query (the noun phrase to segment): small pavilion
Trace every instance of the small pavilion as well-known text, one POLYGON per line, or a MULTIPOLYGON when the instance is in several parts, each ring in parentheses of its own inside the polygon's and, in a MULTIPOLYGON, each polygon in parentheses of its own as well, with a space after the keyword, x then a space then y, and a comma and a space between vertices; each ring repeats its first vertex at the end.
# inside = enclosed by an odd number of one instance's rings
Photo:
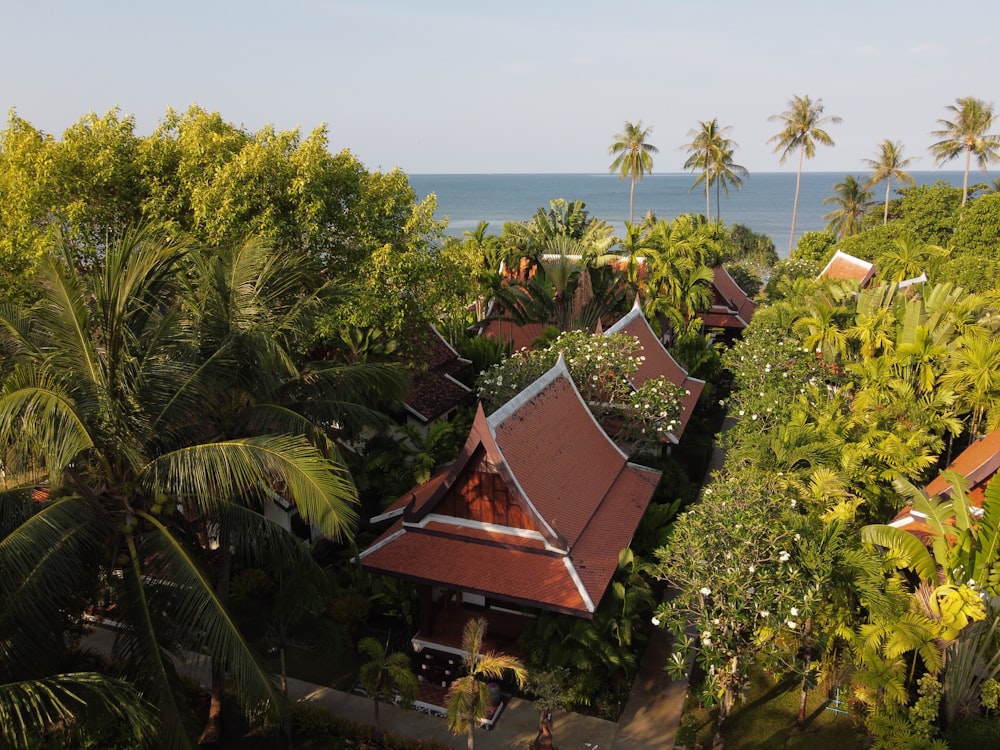
POLYGON ((591 619, 616 571, 620 551, 627 547, 652 497, 661 473, 630 462, 594 419, 561 358, 555 366, 487 418, 481 406, 459 457, 424 484, 413 488, 373 522, 391 522, 391 526, 359 556, 363 568, 415 582, 419 592, 419 631, 413 639, 415 649, 459 655, 461 630, 469 616, 485 616, 489 622, 488 637, 505 650, 512 650, 526 618, 542 610, 591 619))

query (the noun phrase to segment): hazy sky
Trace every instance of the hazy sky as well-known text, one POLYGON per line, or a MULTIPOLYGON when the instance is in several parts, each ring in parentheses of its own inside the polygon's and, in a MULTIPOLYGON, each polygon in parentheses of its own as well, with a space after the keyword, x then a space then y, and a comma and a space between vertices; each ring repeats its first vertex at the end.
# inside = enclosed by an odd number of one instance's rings
POLYGON ((413 0, 241 0, 101 1, 0 0, 0 102, 43 130, 57 135, 90 110, 102 114, 114 106, 135 117, 140 134, 151 132, 169 107, 182 110, 195 103, 253 131, 266 124, 309 131, 325 122, 333 152, 347 147, 372 170, 398 166, 408 172, 607 172, 609 144, 628 119, 653 127, 654 172, 681 172, 689 129, 714 117, 733 128, 737 161, 753 171, 795 170, 794 160, 781 166, 767 141, 780 127, 767 117, 783 111, 792 95, 818 97, 844 123, 828 127, 836 147, 820 149, 806 170, 858 172, 883 138, 902 141, 917 170, 933 169, 930 132, 958 96, 1000 101, 1000 4, 994 0, 907 1, 725 0, 504 0, 500 2, 413 0))

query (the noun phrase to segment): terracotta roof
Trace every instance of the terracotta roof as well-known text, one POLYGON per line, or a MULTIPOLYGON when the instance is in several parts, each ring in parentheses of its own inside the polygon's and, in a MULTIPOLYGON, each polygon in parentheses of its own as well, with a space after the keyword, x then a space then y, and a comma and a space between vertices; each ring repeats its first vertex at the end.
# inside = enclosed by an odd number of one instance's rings
MULTIPOLYGON (((971 444, 947 468, 968 479, 970 495, 978 489, 982 491, 988 481, 1000 468, 1000 430, 996 430, 971 444)), ((927 485, 924 491, 929 495, 949 496, 953 487, 943 473, 927 485)))
POLYGON ((838 249, 826 266, 819 274, 819 278, 839 280, 854 280, 862 287, 866 285, 875 274, 875 266, 871 263, 846 253, 838 249))
POLYGON ((638 297, 631 311, 606 331, 605 335, 616 333, 626 333, 638 339, 644 359, 632 379, 632 384, 637 388, 650 379, 657 377, 665 377, 676 386, 686 389, 687 395, 683 397, 678 428, 667 437, 676 444, 682 435, 705 386, 705 381, 688 376, 687 372, 662 345, 642 311, 638 297))
POLYGON ((456 378, 471 367, 471 361, 460 357, 456 351, 448 344, 436 329, 432 327, 432 334, 428 338, 423 354, 426 369, 422 369, 413 375, 408 392, 403 401, 406 410, 424 424, 431 422, 470 399, 472 390, 456 378))
POLYGON ((500 320, 495 318, 489 320, 481 335, 491 337, 500 341, 510 342, 512 346, 512 351, 516 352, 525 349, 533 349, 533 342, 540 337, 549 324, 533 323, 521 325, 509 320, 500 320))
MULTIPOLYGON (((966 495, 973 509, 982 508, 986 486, 1000 468, 1000 430, 996 430, 971 444, 948 467, 948 471, 953 471, 968 480, 969 485, 966 495)), ((913 510, 912 505, 907 505, 890 523, 890 525, 906 529, 926 542, 935 535, 921 514, 913 510)), ((931 497, 937 496, 943 499, 950 497, 954 486, 943 472, 923 488, 925 494, 931 497)))
POLYGON ((627 546, 650 500, 660 473, 631 463, 602 430, 583 401, 561 359, 557 365, 487 419, 481 407, 460 456, 453 465, 399 500, 392 511, 398 520, 360 556, 365 567, 413 580, 590 618, 616 571, 619 551, 627 546), (493 494, 484 498, 482 487, 489 484, 493 494), (504 524, 489 519, 513 519, 504 524))
POLYGON ((713 290, 715 294, 717 304, 722 303, 743 322, 743 328, 749 323, 756 309, 756 304, 735 281, 725 268, 721 266, 713 267, 713 290))

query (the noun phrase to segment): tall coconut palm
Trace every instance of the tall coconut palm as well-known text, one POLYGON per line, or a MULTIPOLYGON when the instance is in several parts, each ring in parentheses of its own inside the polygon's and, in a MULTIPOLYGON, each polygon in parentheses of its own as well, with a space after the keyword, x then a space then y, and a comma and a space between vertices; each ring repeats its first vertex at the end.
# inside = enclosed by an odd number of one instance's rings
POLYGON ((716 191, 716 218, 721 220, 721 212, 720 191, 725 192, 728 199, 730 187, 741 188, 743 184, 743 180, 749 176, 749 171, 743 166, 735 163, 733 157, 734 149, 737 144, 732 143, 730 147, 724 149, 719 153, 714 169, 714 179, 716 191))
POLYGON ((32 623, 60 623, 96 599, 101 588, 109 589, 121 624, 113 654, 125 677, 156 707, 160 748, 190 748, 185 705, 179 700, 173 656, 182 648, 205 653, 229 671, 233 693, 247 711, 273 710, 279 704, 269 669, 260 661, 234 623, 208 563, 233 546, 249 558, 256 548, 297 560, 301 546, 257 511, 280 493, 332 539, 349 534, 355 495, 349 476, 334 455, 307 438, 306 429, 288 429, 287 410, 260 408, 253 422, 218 418, 248 397, 219 383, 236 383, 253 373, 225 374, 240 367, 232 346, 205 354, 194 336, 209 324, 193 320, 183 299, 191 247, 148 230, 135 230, 110 246, 104 258, 80 272, 69 257, 47 256, 41 260, 42 298, 31 310, 0 315, 0 326, 9 356, 0 396, 0 443, 8 449, 7 477, 18 476, 28 495, 38 481, 27 470, 38 466, 48 499, 28 505, 0 542, 0 635, 10 658, 29 667, 47 645, 32 623))
POLYGON ((484 680, 502 680, 507 673, 512 674, 520 689, 526 685, 527 673, 520 659, 505 654, 491 651, 483 653, 483 643, 487 628, 487 622, 483 617, 467 620, 463 630, 462 645, 463 663, 468 673, 454 681, 448 691, 447 704, 447 717, 451 730, 456 733, 467 732, 467 745, 469 750, 474 750, 475 744, 474 728, 484 718, 490 705, 488 686, 484 680))
POLYGON ((903 156, 903 144, 886 139, 879 144, 879 152, 876 159, 867 159, 863 162, 873 171, 864 186, 866 190, 885 180, 886 184, 883 225, 887 224, 892 181, 893 177, 902 184, 912 186, 915 182, 914 178, 905 170, 913 160, 903 156))
POLYGON ((613 173, 617 173, 622 180, 630 179, 631 183, 630 187, 629 222, 634 224, 634 192, 636 184, 647 172, 651 174, 653 165, 652 155, 658 152, 658 148, 647 141, 652 128, 643 128, 641 120, 634 123, 626 121, 623 132, 615 135, 614 140, 609 149, 609 153, 615 157, 609 169, 613 173))
POLYGON ((964 152, 965 156, 962 207, 966 205, 968 194, 968 177, 973 156, 985 175, 988 165, 1000 159, 1000 134, 987 132, 995 125, 997 117, 994 113, 992 104, 973 97, 962 97, 946 108, 954 118, 937 120, 942 129, 932 131, 932 136, 941 139, 930 146, 930 150, 939 165, 956 158, 964 152))
POLYGON ((728 133, 732 130, 731 126, 720 127, 716 118, 710 121, 702 121, 697 128, 690 130, 687 134, 693 138, 691 142, 682 146, 690 155, 684 165, 685 169, 701 172, 690 189, 693 189, 702 183, 705 187, 706 209, 705 218, 711 220, 710 201, 710 188, 715 185, 717 194, 717 216, 719 208, 719 190, 724 188, 728 197, 729 185, 742 186, 742 178, 748 174, 745 168, 733 162, 733 153, 737 144, 728 137, 728 133))
POLYGON ((840 239, 860 232, 862 220, 871 201, 872 196, 871 192, 863 187, 853 175, 847 175, 843 182, 834 184, 834 194, 821 200, 824 205, 832 204, 838 207, 823 216, 828 222, 826 230, 834 234, 840 239))
POLYGON ((811 159, 815 156, 816 144, 830 146, 835 144, 830 136, 822 127, 828 123, 835 124, 841 122, 841 118, 836 116, 824 116, 824 106, 820 98, 813 102, 809 96, 795 96, 788 103, 788 110, 782 113, 770 116, 768 120, 782 123, 782 130, 767 142, 774 143, 775 152, 780 153, 780 163, 784 163, 793 152, 799 153, 796 186, 789 245, 789 256, 793 248, 803 160, 807 158, 811 159))

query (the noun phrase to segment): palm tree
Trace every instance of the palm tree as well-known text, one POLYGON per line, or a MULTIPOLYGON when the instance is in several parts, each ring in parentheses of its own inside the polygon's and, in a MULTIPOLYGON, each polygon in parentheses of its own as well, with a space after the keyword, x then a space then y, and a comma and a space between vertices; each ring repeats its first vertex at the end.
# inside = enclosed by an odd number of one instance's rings
POLYGON ((360 640, 357 650, 368 659, 360 666, 359 681, 373 701, 376 736, 382 735, 379 708, 380 702, 391 699, 394 693, 398 692, 405 706, 411 705, 417 694, 418 682, 410 667, 408 655, 399 652, 389 653, 385 645, 371 637, 360 640))
POLYGON ((626 121, 623 132, 615 135, 608 152, 616 157, 608 169, 613 173, 617 173, 622 180, 631 179, 629 221, 634 224, 634 192, 636 184, 647 172, 651 173, 653 164, 652 155, 658 152, 657 147, 647 142, 652 128, 643 128, 641 120, 634 123, 626 121))
POLYGON ((876 159, 867 159, 863 162, 873 171, 864 186, 865 190, 871 188, 883 180, 886 182, 886 189, 883 225, 887 224, 892 179, 896 178, 901 184, 912 186, 915 182, 914 178, 905 169, 911 164, 912 158, 903 158, 903 144, 886 139, 879 145, 879 152, 876 159))
MULTIPOLYGON (((294 560, 300 545, 257 510, 280 494, 295 503, 301 515, 333 539, 349 534, 356 494, 345 469, 333 453, 290 410, 255 401, 252 419, 227 421, 223 415, 251 417, 241 409, 253 400, 232 385, 264 375, 243 369, 242 361, 253 361, 266 370, 273 362, 265 356, 241 360, 233 343, 204 353, 196 336, 224 326, 191 315, 198 302, 182 302, 187 291, 211 294, 207 289, 184 290, 192 247, 147 229, 128 232, 90 267, 78 271, 69 253, 41 259, 42 298, 33 309, 0 315, 0 328, 10 355, 0 395, 0 443, 8 449, 8 476, 20 476, 21 514, 0 539, 0 633, 6 664, 28 670, 50 644, 31 623, 60 624, 97 598, 100 586, 111 589, 121 624, 114 654, 126 678, 157 708, 158 747, 190 748, 184 705, 178 701, 173 656, 181 647, 209 654, 215 665, 227 665, 236 698, 247 710, 274 709, 279 704, 271 675, 239 631, 225 605, 225 561, 231 544, 248 558, 258 549, 294 560), (32 465, 41 467, 48 500, 31 502, 32 465)), ((231 310, 236 328, 248 322, 231 310)), ((259 303, 259 315, 273 312, 259 303)))
POLYGON ((973 97, 962 97, 946 108, 953 116, 953 120, 943 119, 937 120, 942 129, 931 132, 932 136, 942 139, 932 145, 930 149, 938 164, 943 164, 965 153, 962 207, 966 205, 968 194, 968 179, 972 158, 975 157, 977 164, 985 174, 989 165, 1000 158, 1000 134, 989 133, 996 120, 992 104, 973 97))
POLYGON ((834 194, 823 199, 822 204, 835 204, 837 208, 823 216, 828 222, 826 230, 836 235, 841 239, 856 234, 860 232, 862 220, 871 201, 872 196, 871 192, 864 188, 853 175, 847 175, 843 182, 834 184, 834 194))
POLYGON ((789 246, 789 256, 794 246, 795 226, 803 160, 814 157, 817 144, 831 146, 835 143, 826 131, 822 129, 826 123, 840 123, 842 118, 835 116, 823 116, 824 108, 821 98, 813 102, 808 96, 796 96, 787 102, 789 109, 782 113, 770 116, 768 121, 778 121, 783 125, 782 130, 767 142, 775 144, 775 151, 780 153, 780 163, 784 163, 793 152, 798 151, 799 155, 795 196, 789 246))
POLYGON ((712 120, 699 122, 699 127, 689 131, 688 135, 693 138, 691 142, 683 146, 690 155, 684 165, 685 169, 702 172, 692 186, 692 190, 700 184, 704 183, 706 200, 706 219, 711 219, 710 208, 710 189, 714 184, 717 194, 717 215, 719 207, 719 192, 723 187, 728 195, 728 185, 742 186, 742 180, 748 173, 744 167, 733 163, 733 152, 737 144, 727 137, 732 126, 720 127, 716 118, 712 120))
POLYGON ((729 193, 729 187, 742 188, 743 179, 749 177, 749 172, 744 166, 736 164, 733 159, 733 152, 736 144, 732 143, 730 147, 724 149, 719 153, 714 169, 714 178, 716 190, 716 218, 721 220, 720 190, 725 192, 728 199, 729 193))
POLYGON ((89 718, 109 720, 127 731, 132 747, 146 747, 154 734, 152 717, 148 707, 130 684, 95 673, 82 672, 59 675, 49 678, 0 684, 0 737, 4 746, 18 750, 31 750, 40 746, 39 739, 48 733, 64 738, 87 733, 89 718))
POLYGON ((691 191, 704 182, 705 189, 706 209, 705 213, 706 219, 710 219, 710 189, 714 182, 714 166, 717 162, 719 153, 724 150, 731 141, 726 136, 731 127, 721 128, 714 117, 711 121, 700 121, 698 127, 687 132, 693 138, 691 142, 682 146, 690 155, 684 164, 684 169, 693 171, 698 170, 700 174, 692 186, 691 191))
POLYGON ((485 715, 490 705, 488 686, 483 680, 501 680, 507 672, 511 672, 520 688, 525 688, 527 673, 521 661, 514 657, 492 651, 484 653, 482 649, 488 622, 483 618, 475 618, 467 621, 463 631, 462 646, 463 658, 468 674, 455 680, 449 688, 447 700, 447 716, 450 729, 456 733, 467 732, 469 750, 474 750, 475 745, 474 728, 485 715))

